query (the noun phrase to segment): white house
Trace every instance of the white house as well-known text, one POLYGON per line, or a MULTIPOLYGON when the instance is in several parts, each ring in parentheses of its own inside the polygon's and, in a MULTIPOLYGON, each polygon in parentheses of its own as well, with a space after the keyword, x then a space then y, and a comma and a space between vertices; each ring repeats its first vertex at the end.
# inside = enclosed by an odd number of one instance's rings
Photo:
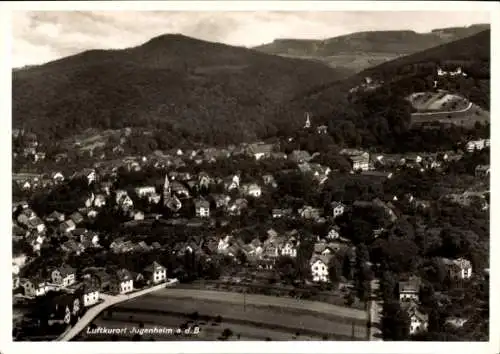
POLYGON ((52 271, 51 278, 53 282, 54 283, 60 286, 65 287, 66 287, 75 283, 76 279, 76 272, 73 268, 66 265, 63 265, 63 266, 59 268, 52 271))
POLYGON ((310 262, 312 278, 313 282, 328 282, 329 280, 328 264, 331 257, 330 255, 313 255, 310 262))
POLYGON ((238 175, 234 175, 233 177, 227 178, 224 184, 226 189, 229 191, 230 191, 234 189, 238 189, 240 185, 240 178, 238 175))
POLYGON ((206 218, 210 216, 210 204, 207 200, 199 198, 200 199, 194 200, 196 216, 198 217, 205 218, 206 218))
POLYGON ((333 227, 328 233, 326 237, 329 240, 335 240, 340 238, 340 235, 338 231, 338 227, 333 227))
POLYGON ((141 186, 143 187, 139 187, 135 188, 135 191, 138 197, 141 198, 151 195, 156 193, 156 188, 153 186, 141 186))
POLYGON ((462 258, 452 260, 443 258, 443 262, 447 268, 449 273, 450 277, 456 279, 468 279, 472 277, 472 265, 470 261, 466 259, 462 258))
POLYGON ((428 326, 428 315, 424 314, 418 310, 418 306, 415 304, 411 304, 406 310, 408 314, 410 321, 409 331, 410 335, 426 331, 428 326))
POLYGON ((60 172, 56 172, 51 175, 51 176, 55 183, 60 183, 64 181, 65 180, 64 175, 60 172))
POLYGON ((116 196, 115 200, 116 204, 119 204, 121 199, 126 196, 128 196, 128 195, 127 191, 123 190, 116 190, 115 195, 116 196))
POLYGON ((217 248, 218 252, 222 252, 226 250, 230 245, 230 240, 233 238, 229 235, 225 236, 225 237, 220 239, 217 248))
POLYGON ((113 279, 112 286, 113 292, 121 294, 129 293, 129 292, 133 291, 134 287, 133 286, 133 278, 131 274, 128 270, 124 269, 120 269, 113 274, 113 276, 112 281, 113 279))
POLYGON ((158 263, 154 261, 151 265, 145 268, 145 272, 148 276, 150 281, 155 284, 163 282, 167 280, 166 268, 158 263))
POLYGON ((297 256, 297 246, 293 240, 291 240, 286 242, 280 246, 281 255, 284 256, 288 256, 294 258, 297 256))
POLYGON ((331 204, 332 209, 333 217, 336 218, 344 213, 345 207, 346 206, 342 203, 333 201, 331 204))
POLYGON ((419 294, 421 281, 420 278, 413 276, 408 279, 407 281, 403 281, 399 282, 399 295, 400 301, 405 302, 412 301, 419 302, 419 294))
POLYGON ((261 187, 258 185, 253 183, 251 184, 247 184, 242 186, 242 187, 244 194, 257 198, 261 196, 261 187))
POLYGON ((87 307, 92 306, 96 304, 99 300, 99 289, 95 286, 92 285, 86 282, 82 288, 83 307, 87 307))
POLYGON ((477 165, 475 169, 475 176, 478 177, 489 177, 490 173, 490 165, 477 165))
POLYGON ((94 202, 94 206, 99 207, 97 208, 103 207, 106 203, 106 199, 105 195, 101 194, 99 194, 95 196, 94 202))
POLYGON ((97 175, 95 170, 93 169, 84 169, 82 172, 82 176, 86 178, 88 182, 88 184, 91 184, 95 182, 97 178, 97 175))
POLYGON ((29 279, 20 279, 20 285, 24 290, 24 294, 29 297, 36 297, 45 295, 51 288, 48 283, 44 280, 38 277, 36 277, 29 279))
POLYGON ((95 198, 95 197, 94 193, 91 193, 85 201, 85 203, 84 203, 87 208, 91 207, 93 205, 95 198))

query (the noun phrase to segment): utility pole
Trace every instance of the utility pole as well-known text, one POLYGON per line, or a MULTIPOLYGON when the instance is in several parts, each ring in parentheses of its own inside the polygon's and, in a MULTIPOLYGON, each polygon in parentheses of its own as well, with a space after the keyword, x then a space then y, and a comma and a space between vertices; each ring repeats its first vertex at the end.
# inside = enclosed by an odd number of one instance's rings
POLYGON ((246 289, 245 287, 243 294, 243 302, 244 312, 246 312, 246 289))

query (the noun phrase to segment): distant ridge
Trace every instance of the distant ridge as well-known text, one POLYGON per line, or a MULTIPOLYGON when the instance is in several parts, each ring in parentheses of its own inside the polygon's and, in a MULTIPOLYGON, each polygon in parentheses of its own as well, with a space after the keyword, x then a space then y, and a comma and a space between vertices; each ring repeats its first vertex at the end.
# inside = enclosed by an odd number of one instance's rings
POLYGON ((271 54, 323 61, 333 67, 342 67, 358 71, 392 60, 401 56, 411 54, 473 35, 490 28, 489 24, 477 24, 466 27, 459 27, 436 29, 426 33, 418 33, 410 30, 392 31, 372 31, 358 32, 322 40, 292 39, 277 39, 273 42, 255 47, 256 50, 271 54))

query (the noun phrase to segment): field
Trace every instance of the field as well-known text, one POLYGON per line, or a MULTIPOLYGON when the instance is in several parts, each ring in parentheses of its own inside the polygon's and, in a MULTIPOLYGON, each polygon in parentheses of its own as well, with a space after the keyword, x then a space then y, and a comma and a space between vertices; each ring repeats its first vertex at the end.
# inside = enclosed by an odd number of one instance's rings
MULTIPOLYGON (((230 293, 181 289, 164 289, 114 307, 110 318, 107 311, 99 316, 93 323, 98 326, 127 328, 138 327, 142 321, 145 328, 155 326, 172 328, 176 329, 188 321, 190 313, 198 312, 197 324, 200 328, 200 334, 193 336, 157 335, 156 340, 216 340, 226 327, 236 334, 230 340, 238 339, 243 340, 313 340, 325 339, 334 340, 367 340, 367 315, 365 311, 355 310, 317 302, 257 295, 247 295, 230 293), (220 324, 215 321, 216 316, 221 316, 222 320, 220 324)), ((84 330, 79 340, 104 340, 106 336, 86 335, 84 330)), ((118 339, 123 340, 132 338, 130 334, 118 339)))

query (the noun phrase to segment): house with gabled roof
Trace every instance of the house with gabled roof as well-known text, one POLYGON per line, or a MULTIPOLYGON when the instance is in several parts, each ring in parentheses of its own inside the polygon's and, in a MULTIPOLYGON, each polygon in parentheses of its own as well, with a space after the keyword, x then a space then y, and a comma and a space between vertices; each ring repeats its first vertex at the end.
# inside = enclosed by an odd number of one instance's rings
POLYGON ((227 207, 227 211, 229 215, 238 216, 236 215, 241 215, 241 212, 248 207, 248 202, 246 199, 242 198, 238 198, 228 205, 230 206, 227 207))
POLYGON ((315 208, 311 206, 305 206, 303 207, 298 211, 301 217, 305 219, 319 219, 323 213, 323 210, 320 208, 315 208))
POLYGON ((336 225, 329 230, 329 231, 326 237, 329 240, 336 240, 340 238, 340 232, 339 234, 340 228, 336 225))
POLYGON ((260 159, 269 157, 274 147, 272 144, 259 143, 255 143, 253 144, 249 144, 246 148, 246 153, 250 156, 254 157, 256 160, 260 160, 260 159))
POLYGON ((221 194, 210 194, 209 198, 212 200, 215 205, 216 208, 220 208, 227 207, 231 199, 231 197, 227 195, 221 194))
POLYGON ((468 260, 463 258, 453 259, 442 258, 443 263, 447 269, 449 274, 452 279, 468 279, 472 277, 472 263, 468 260))
POLYGON ((276 219, 276 218, 291 217, 293 214, 293 209, 289 208, 283 209, 275 208, 277 209, 272 209, 272 217, 276 219))
POLYGON ((75 283, 76 281, 76 270, 68 265, 65 264, 58 268, 53 270, 51 274, 51 278, 53 282, 54 283, 60 286, 65 287, 69 286, 75 283))
POLYGON ((176 180, 175 180, 171 182, 170 186, 172 193, 181 198, 189 198, 190 196, 190 194, 188 188, 186 187, 181 183, 176 180))
POLYGON ((165 282, 167 278, 166 268, 157 262, 156 261, 152 263, 152 264, 145 268, 144 272, 145 276, 148 280, 154 284, 165 282))
POLYGON ((42 220, 38 217, 36 217, 29 220, 28 219, 27 226, 29 230, 35 230, 40 233, 44 232, 46 229, 46 227, 42 220))
POLYGON ((73 221, 76 226, 84 221, 84 217, 78 212, 73 212, 75 213, 71 214, 69 218, 73 221))
POLYGON ((126 269, 122 269, 114 270, 110 272, 110 289, 112 293, 123 294, 134 291, 133 280, 131 272, 126 269))
POLYGON ((61 245, 61 250, 66 253, 80 255, 85 249, 85 248, 82 244, 77 242, 73 240, 68 240, 61 245))
POLYGON ((251 184, 243 184, 241 187, 241 189, 244 195, 251 196, 255 198, 256 198, 260 197, 262 193, 261 188, 258 184, 254 183, 249 183, 251 184))
POLYGON ((266 174, 262 175, 262 178, 264 185, 273 187, 274 188, 278 187, 277 186, 276 180, 272 174, 266 174))
POLYGON ((399 282, 399 297, 401 302, 405 302, 412 301, 419 302, 419 295, 421 283, 421 279, 416 276, 412 276, 407 280, 399 282))
POLYGON ((20 278, 20 285, 24 290, 24 294, 29 297, 36 297, 45 295, 51 288, 47 280, 39 275, 35 275, 27 278, 20 278))
POLYGON ((223 179, 224 186, 225 190, 230 191, 234 189, 239 189, 240 185, 240 176, 236 174, 237 175, 229 176, 223 179))
POLYGON ((409 333, 413 335, 420 332, 426 331, 428 326, 428 322, 429 318, 427 314, 425 314, 419 310, 418 305, 414 300, 411 300, 401 304, 402 310, 406 312, 410 320, 409 333))
POLYGON ((328 254, 326 255, 312 255, 310 262, 312 281, 315 282, 329 282, 329 275, 328 266, 332 255, 328 254))
POLYGON ((287 158, 290 160, 295 162, 299 164, 310 161, 312 158, 308 151, 300 150, 295 150, 290 153, 287 158))
POLYGON ((206 218, 210 216, 210 203, 206 200, 202 198, 198 198, 194 201, 196 216, 199 217, 206 218))
POLYGON ((62 172, 54 172, 50 174, 52 179, 55 183, 60 183, 64 182, 65 178, 62 172))
POLYGON ((345 209, 346 206, 342 203, 340 202, 334 201, 331 203, 332 213, 334 218, 336 218, 340 216, 344 213, 345 209))
POLYGON ((479 178, 485 177, 489 177, 490 173, 490 165, 477 165, 475 168, 475 176, 479 178))
POLYGON ((83 306, 85 307, 89 307, 94 305, 99 302, 99 293, 100 295, 99 287, 95 284, 89 281, 84 281, 82 285, 79 290, 80 295, 81 294, 83 306))
POLYGON ((62 222, 65 220, 65 216, 64 214, 57 211, 54 211, 46 217, 46 221, 51 222, 62 222))
POLYGON ((59 230, 64 233, 68 233, 76 229, 76 225, 73 220, 69 219, 61 223, 59 227, 59 230))

